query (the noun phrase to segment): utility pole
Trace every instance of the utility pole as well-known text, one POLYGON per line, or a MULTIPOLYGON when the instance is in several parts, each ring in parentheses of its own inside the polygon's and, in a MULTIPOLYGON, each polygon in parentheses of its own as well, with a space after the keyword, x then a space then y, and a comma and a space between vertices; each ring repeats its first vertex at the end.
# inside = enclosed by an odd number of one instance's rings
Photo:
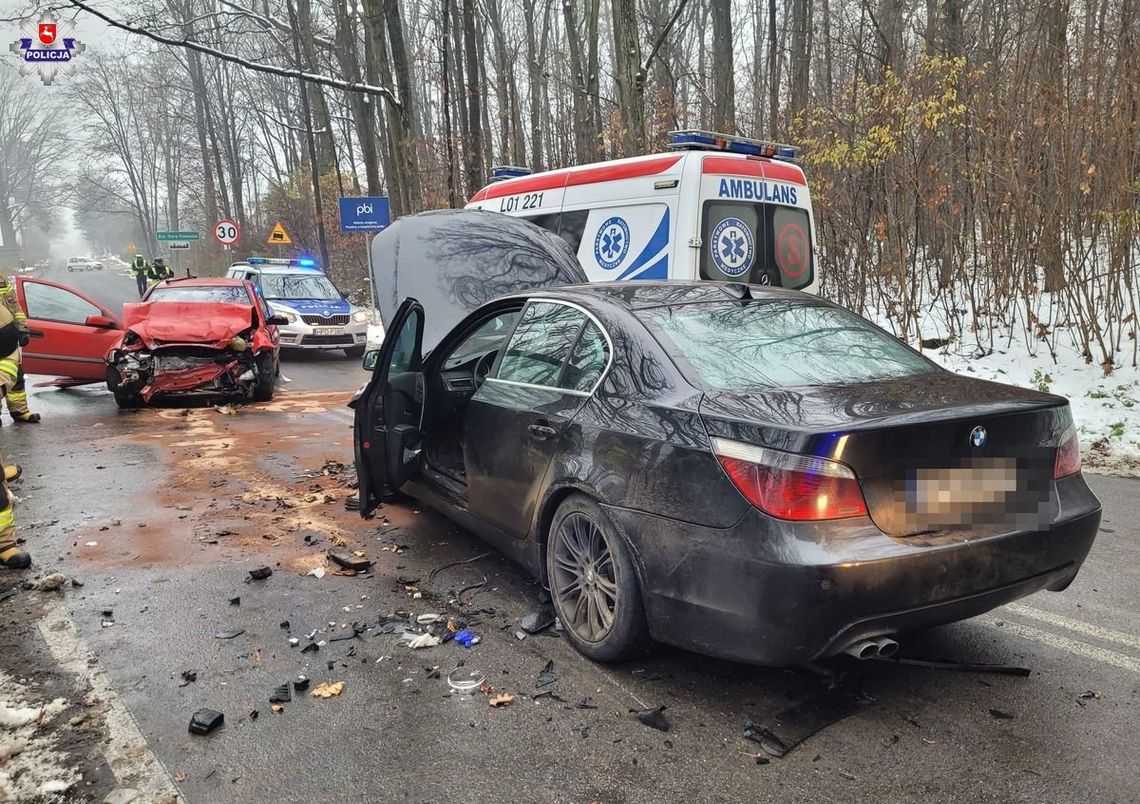
MULTIPOLYGON (((317 222, 317 228, 322 270, 326 272, 330 271, 329 253, 323 217, 323 203, 320 186, 315 139, 312 122, 307 85, 298 80, 305 124, 307 146, 317 222)), ((299 72, 305 69, 302 64, 299 41, 298 22, 293 0, 288 0, 288 8, 296 68, 299 72)))

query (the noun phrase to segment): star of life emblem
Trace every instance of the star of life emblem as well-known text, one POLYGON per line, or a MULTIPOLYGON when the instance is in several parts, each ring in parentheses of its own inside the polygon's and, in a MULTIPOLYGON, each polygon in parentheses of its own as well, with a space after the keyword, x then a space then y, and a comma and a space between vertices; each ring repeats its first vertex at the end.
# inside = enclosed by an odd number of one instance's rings
POLYGON ((19 71, 22 76, 38 74, 45 86, 50 86, 59 75, 74 75, 76 71, 71 61, 86 50, 86 46, 71 36, 76 26, 73 20, 61 20, 48 10, 40 20, 26 19, 19 25, 24 36, 11 44, 9 50, 22 62, 19 71))

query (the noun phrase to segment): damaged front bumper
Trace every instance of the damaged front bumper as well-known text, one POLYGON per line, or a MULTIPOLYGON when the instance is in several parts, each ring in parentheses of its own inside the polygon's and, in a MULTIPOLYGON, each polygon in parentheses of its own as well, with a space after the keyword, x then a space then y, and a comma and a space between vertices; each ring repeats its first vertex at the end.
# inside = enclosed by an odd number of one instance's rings
POLYGON ((110 375, 108 381, 112 389, 148 402, 157 396, 172 395, 238 398, 251 396, 259 381, 259 369, 256 356, 248 351, 214 350, 192 347, 172 347, 158 350, 118 350, 109 356, 110 375))

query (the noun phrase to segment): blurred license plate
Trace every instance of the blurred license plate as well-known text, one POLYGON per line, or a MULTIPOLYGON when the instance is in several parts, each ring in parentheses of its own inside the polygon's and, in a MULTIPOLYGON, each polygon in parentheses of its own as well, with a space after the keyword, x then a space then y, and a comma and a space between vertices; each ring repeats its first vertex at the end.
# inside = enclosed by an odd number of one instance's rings
POLYGON ((318 327, 314 329, 314 334, 320 336, 329 336, 344 335, 344 328, 340 327, 318 327))
POLYGON ((952 509, 983 507, 1003 502, 1018 489, 1017 467, 1014 461, 995 460, 967 468, 920 469, 915 479, 914 492, 914 502, 918 513, 935 513, 952 509))

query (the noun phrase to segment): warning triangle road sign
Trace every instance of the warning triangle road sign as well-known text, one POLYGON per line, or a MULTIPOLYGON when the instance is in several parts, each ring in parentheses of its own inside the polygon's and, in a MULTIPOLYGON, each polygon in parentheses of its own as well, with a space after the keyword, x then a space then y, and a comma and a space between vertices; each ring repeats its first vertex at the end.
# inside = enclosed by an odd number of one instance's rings
POLYGON ((266 242, 271 245, 291 245, 292 241, 279 220, 275 225, 266 242))

